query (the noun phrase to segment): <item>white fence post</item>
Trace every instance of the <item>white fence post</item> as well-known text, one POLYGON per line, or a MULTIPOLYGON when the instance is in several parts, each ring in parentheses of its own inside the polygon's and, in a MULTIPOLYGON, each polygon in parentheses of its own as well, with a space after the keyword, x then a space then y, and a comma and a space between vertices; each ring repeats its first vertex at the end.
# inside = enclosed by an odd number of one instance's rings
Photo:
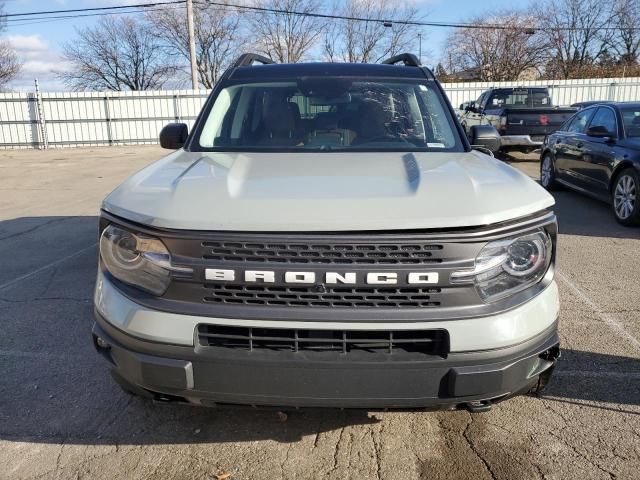
POLYGON ((38 145, 44 149, 48 149, 48 139, 47 135, 46 122, 43 105, 43 101, 39 86, 39 83, 37 79, 35 79, 35 99, 37 106, 38 121, 40 136, 40 141, 38 141, 38 145))
POLYGON ((105 95, 103 98, 104 101, 105 115, 107 134, 108 145, 113 145, 113 140, 112 123, 111 113, 109 103, 109 96, 105 95))

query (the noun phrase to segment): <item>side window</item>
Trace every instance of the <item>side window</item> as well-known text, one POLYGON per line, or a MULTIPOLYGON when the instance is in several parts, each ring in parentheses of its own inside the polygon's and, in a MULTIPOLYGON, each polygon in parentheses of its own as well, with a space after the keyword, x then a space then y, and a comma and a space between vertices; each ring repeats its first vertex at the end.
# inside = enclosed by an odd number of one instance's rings
POLYGON ((589 123, 589 121, 593 114, 595 109, 586 109, 577 113, 574 118, 570 122, 566 130, 573 133, 583 133, 586 129, 586 127, 589 123))
POLYGON ((493 94, 488 94, 487 97, 486 107, 487 109, 498 108, 503 104, 504 104, 504 97, 500 97, 500 95, 496 92, 491 93, 493 94))
POLYGON ((615 116, 612 110, 608 108, 604 107, 600 107, 595 114, 590 122, 590 126, 601 126, 606 128, 607 132, 617 135, 617 126, 615 116))
POLYGON ((481 94, 481 95, 476 102, 476 107, 479 109, 483 109, 484 107, 483 103, 489 93, 485 92, 481 94))

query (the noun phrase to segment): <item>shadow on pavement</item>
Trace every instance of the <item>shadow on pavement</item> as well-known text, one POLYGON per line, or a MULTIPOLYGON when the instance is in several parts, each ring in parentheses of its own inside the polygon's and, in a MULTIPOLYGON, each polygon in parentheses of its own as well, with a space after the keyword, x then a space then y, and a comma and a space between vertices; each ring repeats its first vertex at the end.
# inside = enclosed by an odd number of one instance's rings
POLYGON ((558 220, 560 234, 564 234, 584 236, 616 238, 627 238, 640 239, 640 227, 626 227, 617 223, 613 215, 610 205, 582 194, 567 189, 553 192, 556 202, 554 209, 558 220))

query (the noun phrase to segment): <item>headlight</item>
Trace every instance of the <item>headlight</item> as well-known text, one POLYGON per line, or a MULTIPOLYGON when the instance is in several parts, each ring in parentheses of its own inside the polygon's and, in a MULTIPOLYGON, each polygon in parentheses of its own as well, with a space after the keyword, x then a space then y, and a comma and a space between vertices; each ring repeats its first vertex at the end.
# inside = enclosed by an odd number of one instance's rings
POLYGON ((170 272, 175 271, 188 272, 192 269, 172 266, 170 253, 159 239, 140 234, 135 234, 117 226, 109 225, 103 232, 100 239, 100 254, 103 262, 108 271, 116 278, 123 282, 133 285, 156 295, 162 295, 168 287, 170 282, 170 272))
POLYGON ((543 278, 550 264, 552 255, 552 243, 548 234, 543 230, 539 230, 533 233, 514 238, 505 239, 488 243, 477 256, 473 270, 455 272, 451 274, 451 283, 462 283, 473 282, 479 294, 484 301, 491 302, 510 296, 535 284, 543 278))

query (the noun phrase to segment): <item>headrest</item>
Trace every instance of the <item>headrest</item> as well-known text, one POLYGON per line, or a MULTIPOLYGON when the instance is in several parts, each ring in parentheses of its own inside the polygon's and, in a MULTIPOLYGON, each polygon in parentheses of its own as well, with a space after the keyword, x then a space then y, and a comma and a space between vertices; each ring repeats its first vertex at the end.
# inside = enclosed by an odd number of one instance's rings
POLYGON ((319 130, 329 130, 338 128, 338 123, 337 114, 330 112, 321 112, 317 114, 315 121, 315 128, 319 130))
POLYGON ((358 134, 362 137, 371 139, 386 136, 388 133, 386 126, 386 122, 389 115, 378 101, 372 99, 368 99, 363 101, 358 110, 359 122, 358 134))
POLYGON ((288 134, 295 129, 295 121, 294 114, 287 101, 285 101, 268 103, 263 113, 263 120, 267 131, 273 134, 288 134))

